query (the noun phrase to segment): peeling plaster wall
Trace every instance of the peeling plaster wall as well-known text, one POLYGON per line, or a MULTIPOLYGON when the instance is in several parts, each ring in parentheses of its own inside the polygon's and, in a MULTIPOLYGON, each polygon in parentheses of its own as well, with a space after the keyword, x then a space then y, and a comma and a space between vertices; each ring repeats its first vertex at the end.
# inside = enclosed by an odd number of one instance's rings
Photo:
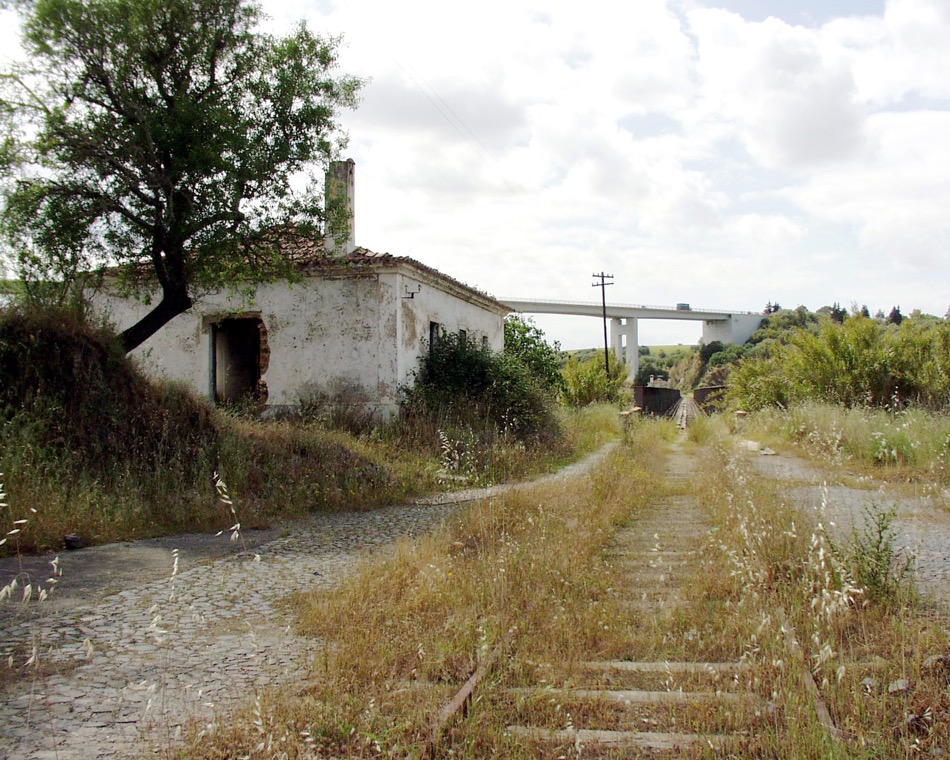
MULTIPOLYGON (((470 337, 480 342, 485 335, 492 350, 503 350, 503 309, 435 277, 403 266, 335 277, 309 277, 290 287, 284 282, 260 285, 250 299, 235 291, 208 294, 196 300, 190 312, 180 315, 132 353, 149 376, 182 381, 204 398, 211 394, 210 325, 222 318, 252 312, 261 316, 270 354, 261 378, 267 387, 269 405, 297 404, 299 390, 309 383, 331 392, 342 383, 360 388, 372 405, 383 414, 393 414, 398 408, 398 387, 410 380, 420 355, 427 349, 430 322, 438 322, 449 333, 464 329, 470 337), (417 291, 411 299, 405 295, 417 291)), ((135 322, 150 309, 136 300, 99 294, 94 303, 120 330, 135 322)))
MULTIPOLYGON (((377 277, 373 274, 364 278, 326 279, 310 278, 291 286, 284 282, 260 285, 251 299, 235 291, 209 294, 197 299, 190 311, 177 317, 132 353, 148 375, 185 382, 197 393, 206 397, 210 395, 210 324, 220 318, 252 311, 259 314, 268 335, 269 361, 261 379, 267 384, 269 405, 296 404, 300 388, 310 382, 324 389, 338 380, 358 386, 372 399, 378 398, 380 381, 378 326, 380 321, 377 277)), ((148 307, 130 299, 98 296, 95 303, 120 330, 147 313, 148 307)))
POLYGON ((401 304, 392 312, 399 315, 399 354, 396 367, 396 375, 401 383, 407 382, 418 365, 418 358, 428 350, 430 322, 437 322, 446 333, 465 330, 469 338, 479 343, 485 338, 489 347, 494 351, 504 350, 504 310, 491 310, 467 294, 454 291, 435 278, 429 278, 420 273, 399 273, 397 291, 401 304), (415 293, 410 299, 406 293, 415 293))

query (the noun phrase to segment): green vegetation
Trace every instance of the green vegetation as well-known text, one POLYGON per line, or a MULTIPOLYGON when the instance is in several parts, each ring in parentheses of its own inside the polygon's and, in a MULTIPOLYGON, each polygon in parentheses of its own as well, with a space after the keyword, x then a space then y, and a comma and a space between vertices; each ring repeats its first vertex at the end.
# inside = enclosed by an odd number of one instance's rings
POLYGON ((609 364, 610 372, 608 377, 603 354, 579 361, 573 357, 569 358, 563 372, 565 383, 563 398, 568 405, 577 407, 597 403, 615 403, 621 399, 621 393, 627 373, 626 366, 611 353, 609 364))
POLYGON ((28 527, 18 537, 22 551, 59 548, 64 534, 76 533, 93 542, 133 538, 190 530, 209 531, 228 526, 215 497, 211 478, 215 471, 224 473, 235 493, 240 493, 240 517, 247 528, 320 509, 370 507, 432 484, 417 465, 398 453, 372 448, 337 433, 289 423, 246 422, 214 411, 179 386, 147 382, 127 360, 113 335, 89 328, 64 313, 0 311, 0 461, 10 502, 36 508, 28 527))
POLYGON ((533 320, 519 315, 509 315, 504 322, 504 353, 518 360, 528 368, 535 379, 555 394, 564 389, 564 379, 560 369, 560 345, 556 342, 552 345, 546 342, 543 331, 534 324, 533 320))
POLYGON ((0 230, 18 253, 21 277, 42 287, 28 289, 30 295, 68 303, 86 283, 84 275, 108 264, 129 290, 150 297, 158 290, 161 297, 147 316, 121 334, 124 350, 131 350, 191 305, 194 289, 292 275, 292 258, 285 253, 293 235, 309 241, 321 234, 324 221, 335 235, 347 235, 340 225, 341 208, 324 209, 317 177, 305 188, 298 181, 319 169, 340 147, 337 111, 356 105, 359 79, 334 76, 339 40, 315 36, 302 23, 286 38, 259 31, 266 18, 260 5, 250 0, 31 0, 12 4, 24 16, 22 41, 29 63, 8 66, 3 73, 2 109, 6 138, 0 160, 8 177, 0 230))
POLYGON ((402 419, 384 424, 367 412, 363 400, 335 387, 332 395, 302 392, 300 412, 280 421, 261 421, 253 409, 212 409, 179 386, 146 381, 127 358, 114 334, 87 326, 72 311, 0 309, 0 461, 11 503, 36 506, 37 512, 18 536, 20 551, 58 549, 65 534, 76 532, 92 543, 188 531, 217 531, 228 524, 212 485, 212 474, 222 472, 236 499, 236 507, 244 527, 258 527, 318 510, 341 508, 365 509, 449 484, 492 483, 544 470, 617 435, 616 415, 609 415, 592 426, 578 423, 577 416, 558 409, 552 389, 537 381, 524 363, 508 353, 496 354, 449 334, 421 361, 417 387, 407 390, 402 419))
POLYGON ((674 367, 690 357, 694 351, 693 346, 657 346, 647 347, 640 347, 639 366, 634 384, 643 386, 648 385, 651 377, 663 380, 669 380, 674 367))
POLYGON ((872 406, 898 408, 909 403, 934 408, 945 408, 950 402, 950 324, 944 321, 905 319, 901 323, 888 325, 863 317, 853 317, 839 324, 827 319, 815 329, 799 326, 755 353, 733 370, 730 376, 730 400, 748 411, 775 405, 785 407, 808 400, 819 400, 846 406, 872 406))
POLYGON ((469 426, 480 423, 524 441, 532 439, 553 439, 557 434, 554 412, 554 394, 514 353, 505 352, 498 354, 458 333, 443 333, 437 342, 420 359, 420 364, 412 385, 404 389, 404 411, 411 417, 435 417, 458 420, 469 426))
POLYGON ((837 465, 847 463, 849 470, 884 476, 889 480, 930 482, 934 488, 950 485, 950 419, 945 412, 933 412, 915 408, 894 412, 889 410, 860 407, 845 408, 839 405, 808 401, 786 409, 770 407, 752 414, 744 424, 744 433, 769 442, 772 446, 791 445, 808 456, 821 458, 837 465))
POLYGON ((768 727, 770 755, 781 757, 904 757, 945 747, 950 736, 947 725, 935 717, 947 710, 946 671, 941 659, 949 644, 946 627, 920 605, 906 572, 906 562, 893 547, 892 514, 870 507, 864 525, 839 547, 828 532, 830 515, 793 507, 777 483, 758 478, 723 446, 705 469, 706 500, 718 528, 709 546, 728 560, 728 570, 718 576, 731 590, 732 610, 760 623, 750 647, 750 657, 771 665, 764 677, 782 718, 768 727), (805 696, 816 685, 843 737, 835 742, 815 719, 814 702, 805 696), (789 652, 789 632, 794 632, 802 651, 789 652))

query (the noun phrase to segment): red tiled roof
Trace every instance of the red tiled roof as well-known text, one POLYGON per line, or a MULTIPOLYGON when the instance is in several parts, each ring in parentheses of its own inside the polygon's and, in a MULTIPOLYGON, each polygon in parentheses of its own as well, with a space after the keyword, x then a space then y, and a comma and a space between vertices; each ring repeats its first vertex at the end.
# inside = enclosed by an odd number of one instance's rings
POLYGON ((311 273, 315 274, 321 270, 357 268, 389 268, 405 265, 468 291, 503 307, 495 298, 485 292, 466 284, 412 258, 384 253, 375 252, 363 247, 357 247, 352 253, 341 255, 327 253, 323 239, 318 239, 289 236, 280 241, 284 251, 291 256, 297 268, 304 274, 311 273))

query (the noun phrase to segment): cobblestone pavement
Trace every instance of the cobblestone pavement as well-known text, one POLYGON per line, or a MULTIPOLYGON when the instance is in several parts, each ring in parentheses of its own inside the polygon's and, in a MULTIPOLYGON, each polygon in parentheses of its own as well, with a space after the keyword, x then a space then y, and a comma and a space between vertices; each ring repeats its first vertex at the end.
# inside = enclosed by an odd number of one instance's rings
POLYGON ((790 455, 776 455, 766 449, 768 456, 752 453, 752 464, 758 472, 769 477, 789 482, 788 495, 795 504, 821 511, 825 520, 840 539, 848 537, 854 529, 863 530, 866 509, 896 509, 894 545, 906 556, 913 556, 917 586, 925 597, 933 601, 944 614, 950 615, 950 515, 948 494, 938 493, 919 495, 909 494, 906 489, 894 485, 866 480, 867 488, 856 488, 844 484, 855 479, 839 467, 825 466, 790 455))
MULTIPOLYGON (((123 577, 125 588, 93 601, 74 599, 67 605, 32 601, 24 612, 21 605, 0 602, 0 639, 5 656, 16 650, 21 664, 37 635, 41 662, 48 675, 38 680, 22 670, 0 682, 0 758, 56 758, 60 760, 125 757, 147 753, 148 746, 169 747, 187 719, 209 720, 235 703, 252 699, 256 688, 291 682, 302 677, 319 643, 296 635, 291 627, 291 616, 280 604, 290 593, 331 586, 353 571, 363 556, 390 548, 401 535, 419 535, 444 521, 464 502, 499 493, 500 487, 428 498, 411 506, 314 516, 246 553, 236 552, 213 558, 191 556, 187 549, 180 551, 177 572, 173 575, 173 551, 164 549, 167 568, 164 577, 138 582, 123 577)), ((606 455, 606 448, 551 477, 570 477, 584 471, 606 455)))

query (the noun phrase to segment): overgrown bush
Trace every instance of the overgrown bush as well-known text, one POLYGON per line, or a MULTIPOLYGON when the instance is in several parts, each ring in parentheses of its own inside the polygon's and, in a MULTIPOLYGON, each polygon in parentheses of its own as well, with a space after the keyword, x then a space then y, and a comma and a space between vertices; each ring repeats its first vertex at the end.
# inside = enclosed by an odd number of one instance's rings
POLYGON ((583 406, 593 403, 613 403, 620 400, 624 381, 627 376, 627 367, 612 354, 610 358, 608 375, 603 356, 595 356, 585 361, 579 361, 572 357, 568 361, 563 371, 566 386, 563 399, 571 406, 583 406))
POLYGON ((508 354, 495 353, 459 334, 445 333, 420 359, 413 385, 403 389, 403 418, 444 417, 467 421, 477 427, 488 426, 522 440, 552 438, 557 436, 557 422, 554 412, 555 400, 551 391, 545 388, 522 362, 508 354))
POLYGON ((529 369, 536 380, 548 390, 555 394, 561 392, 565 385, 560 369, 560 345, 557 341, 552 345, 546 342, 543 331, 538 328, 531 319, 518 315, 509 315, 504 321, 504 348, 505 354, 519 361, 529 369))
POLYGON ((909 403, 934 408, 947 408, 950 404, 950 322, 906 318, 900 325, 888 325, 863 317, 853 317, 841 324, 825 319, 818 331, 802 328, 793 331, 785 342, 772 342, 767 350, 754 353, 733 370, 730 379, 732 401, 749 411, 773 406, 783 406, 809 400, 841 404, 847 407, 864 406, 899 408, 909 403))

